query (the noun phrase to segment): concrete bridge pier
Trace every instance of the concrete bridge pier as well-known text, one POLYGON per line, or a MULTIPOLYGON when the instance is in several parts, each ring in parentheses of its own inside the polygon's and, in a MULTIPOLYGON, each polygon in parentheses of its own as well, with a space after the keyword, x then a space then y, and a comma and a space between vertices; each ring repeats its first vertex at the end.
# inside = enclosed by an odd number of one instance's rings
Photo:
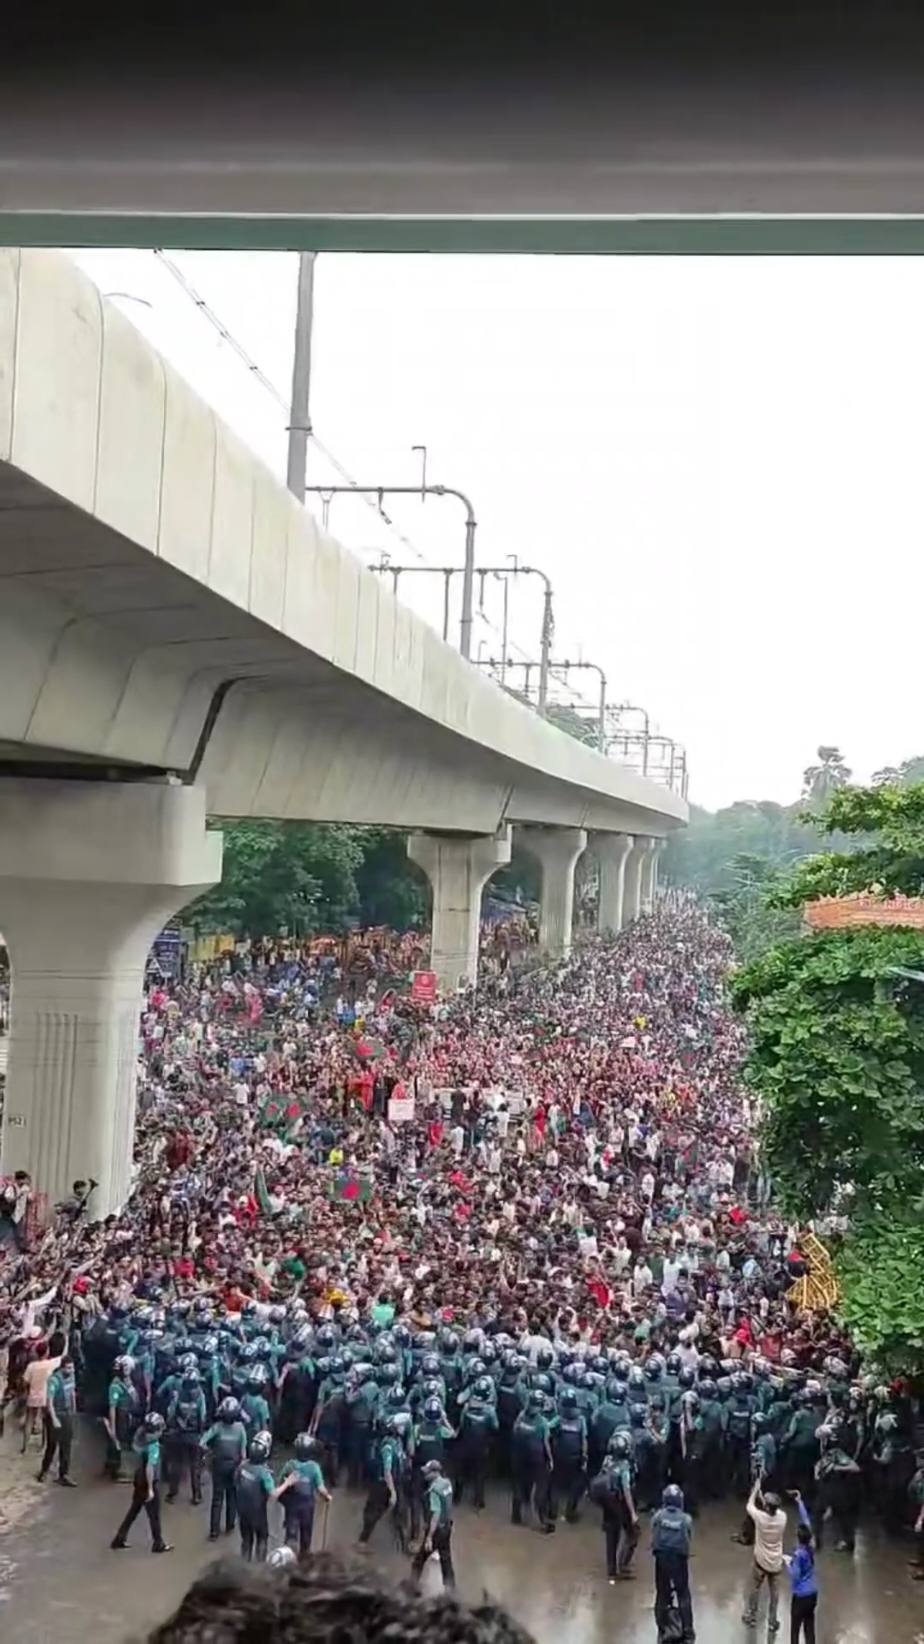
POLYGON ((510 829, 505 827, 497 836, 475 836, 436 832, 413 833, 408 840, 408 855, 427 876, 432 888, 433 901, 432 914, 431 967, 445 991, 454 992, 462 982, 475 982, 477 975, 482 891, 492 874, 511 860, 510 829))
POLYGON ((597 929, 600 934, 614 934, 620 932, 623 922, 624 883, 626 863, 633 844, 633 837, 627 834, 601 833, 594 836, 591 847, 598 866, 598 884, 597 929))
POLYGON ((574 878, 576 865, 587 844, 587 834, 582 828, 544 826, 523 828, 517 833, 518 842, 540 863, 542 878, 540 913, 539 946, 542 952, 552 958, 567 957, 571 950, 573 926, 574 878))
POLYGON ((95 1219, 121 1208, 131 1185, 140 1012, 145 967, 152 942, 169 918, 221 878, 222 836, 206 830, 205 794, 199 789, 169 783, 1 779, 0 784, 0 925, 8 945, 12 981, 9 1047, 0 1167, 4 1173, 28 1170, 35 1188, 54 1202, 66 1196, 77 1178, 98 1182, 90 1207, 95 1219))

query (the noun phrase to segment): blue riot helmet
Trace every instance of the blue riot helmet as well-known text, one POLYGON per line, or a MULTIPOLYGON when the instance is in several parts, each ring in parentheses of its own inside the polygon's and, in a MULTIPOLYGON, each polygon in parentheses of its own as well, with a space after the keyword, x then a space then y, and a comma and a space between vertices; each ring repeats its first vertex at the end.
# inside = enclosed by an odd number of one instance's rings
POLYGON ((487 1340, 482 1347, 480 1356, 483 1363, 488 1366, 496 1364, 499 1356, 493 1341, 487 1340))
POLYGON ((541 1371, 547 1371, 551 1370, 554 1364, 554 1355, 551 1347, 540 1347, 537 1352, 536 1357, 536 1366, 541 1371))
POLYGON ((579 1363, 574 1362, 567 1365, 563 1373, 563 1379, 568 1385, 575 1386, 579 1386, 583 1384, 583 1368, 579 1363))
POLYGON ((470 1383, 486 1374, 486 1367, 482 1359, 478 1358, 471 1362, 468 1368, 467 1375, 467 1379, 470 1383))
POLYGON ((615 1405, 621 1407, 627 1402, 628 1394, 627 1385, 616 1381, 611 1387, 608 1393, 609 1401, 615 1405))
POLYGON ((240 1420, 241 1408, 238 1399, 231 1397, 226 1397, 219 1404, 216 1412, 219 1422, 229 1424, 240 1420))
POLYGON ((440 1375, 440 1362, 438 1356, 432 1353, 426 1353, 421 1357, 420 1368, 421 1374, 425 1377, 433 1377, 440 1375))
POLYGON ((679 1352, 673 1351, 667 1356, 666 1363, 666 1370, 669 1375, 674 1376, 678 1375, 682 1367, 682 1362, 679 1352))
POLYGON ((748 1394, 753 1390, 753 1377, 749 1372, 745 1371, 740 1373, 739 1383, 741 1391, 748 1394))
POLYGON ((533 1376, 532 1381, 533 1389, 546 1395, 550 1395, 553 1390, 553 1383, 550 1375, 540 1371, 533 1376))
POLYGON ((644 1373, 639 1366, 633 1366, 629 1372, 628 1377, 628 1384, 630 1396, 635 1393, 644 1395, 646 1389, 646 1385, 644 1373))
POLYGON ((607 1446, 607 1453, 616 1461, 632 1457, 633 1449, 631 1438, 622 1429, 612 1434, 607 1446))
POLYGON ((316 1342, 319 1349, 324 1352, 329 1352, 335 1347, 337 1339, 337 1334, 334 1328, 329 1324, 324 1324, 317 1330, 316 1342))
POLYGON ((395 1325, 391 1333, 394 1344, 402 1350, 407 1350, 411 1344, 411 1333, 407 1325, 400 1323, 395 1325))
POLYGON ((724 1376, 719 1378, 716 1384, 716 1392, 717 1396, 721 1402, 728 1402, 734 1391, 731 1378, 724 1376))
POLYGON ((715 1400, 717 1393, 716 1383, 712 1379, 708 1377, 700 1381, 699 1388, 702 1398, 709 1400, 715 1400))
POLYGON ((245 1344, 241 1347, 238 1354, 238 1358, 241 1364, 246 1365, 255 1363, 258 1356, 258 1344, 254 1341, 245 1344))
POLYGON ((441 1353, 447 1357, 453 1356, 458 1350, 459 1343, 458 1338, 455 1332, 447 1327, 444 1327, 439 1333, 439 1345, 441 1353))
POLYGON ((332 1378, 342 1378, 345 1374, 346 1370, 346 1366, 342 1357, 340 1354, 335 1354, 330 1361, 330 1369, 329 1373, 332 1378))
POLYGON ((670 1483, 663 1488, 662 1495, 662 1507, 671 1509, 684 1510, 684 1495, 680 1486, 675 1483, 670 1483))
POLYGON ((198 1377, 198 1361, 195 1355, 191 1353, 185 1353, 179 1361, 179 1371, 184 1377, 194 1374, 198 1377))
POLYGON ((219 1349, 218 1337, 212 1333, 204 1337, 200 1346, 200 1352, 205 1356, 210 1357, 216 1355, 219 1349))
POLYGON ((272 1439, 270 1434, 264 1430, 255 1434, 250 1441, 248 1448, 248 1456, 251 1461, 258 1463, 265 1463, 269 1458, 272 1447, 272 1439))
POLYGON ((679 1373, 678 1379, 680 1387, 687 1390, 691 1389, 695 1386, 696 1376, 692 1368, 687 1367, 682 1369, 679 1373))
POLYGON ((423 1415, 426 1420, 432 1423, 438 1422, 442 1416, 442 1406, 438 1397, 429 1397, 425 1402, 423 1406, 423 1415))
POLYGON ((256 1357, 262 1361, 268 1361, 272 1358, 273 1350, 273 1345, 266 1337, 259 1337, 254 1344, 256 1351, 256 1357))
POLYGON ((577 1393, 573 1388, 567 1387, 562 1391, 560 1398, 561 1410, 571 1413, 578 1409, 577 1393))
POLYGON ((398 1366, 393 1363, 387 1363, 378 1367, 376 1373, 376 1379, 383 1387, 396 1386, 400 1380, 400 1372, 398 1366))
POLYGON ((301 1432, 295 1439, 294 1447, 296 1455, 301 1459, 315 1459, 322 1454, 322 1447, 319 1441, 307 1432, 301 1432))
POLYGON ((474 1394, 479 1398, 485 1400, 491 1399, 493 1392, 493 1384, 488 1376, 478 1378, 473 1387, 474 1394))
POLYGON ((247 1379, 247 1386, 251 1391, 259 1393, 262 1389, 266 1387, 269 1378, 265 1367, 261 1365, 256 1365, 250 1369, 247 1379))
POLYGON ((627 1384, 633 1367, 627 1357, 619 1357, 613 1362, 612 1373, 615 1380, 627 1384))
POLYGON ((476 1353, 480 1351, 481 1341, 481 1333, 476 1330, 470 1330, 465 1333, 463 1340, 463 1348, 466 1353, 474 1352, 476 1353))
POLYGON ((645 1364, 645 1374, 649 1380, 659 1380, 663 1372, 663 1362, 659 1354, 651 1354, 645 1364))
POLYGON ((398 1354, 393 1344, 388 1341, 382 1341, 376 1344, 374 1353, 375 1363, 382 1365, 395 1365, 398 1361, 398 1354))
POLYGON ((286 1311, 284 1307, 278 1305, 270 1306, 268 1317, 270 1324, 278 1327, 284 1323, 286 1318, 286 1311))
POLYGON ((201 1386, 201 1377, 197 1368, 194 1365, 192 1368, 186 1369, 182 1372, 182 1378, 184 1386, 188 1389, 201 1386))

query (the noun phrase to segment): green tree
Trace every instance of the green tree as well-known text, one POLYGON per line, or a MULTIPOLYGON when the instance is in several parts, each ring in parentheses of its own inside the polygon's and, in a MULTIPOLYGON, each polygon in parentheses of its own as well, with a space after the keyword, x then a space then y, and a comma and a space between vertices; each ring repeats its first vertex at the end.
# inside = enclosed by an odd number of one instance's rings
MULTIPOLYGON (((745 1076, 761 1102, 763 1155, 785 1208, 799 1218, 820 1218, 833 1211, 849 1217, 849 1231, 838 1256, 845 1319, 871 1358, 886 1372, 924 1373, 924 1304, 919 1283, 924 1207, 924 983, 924 933, 911 925, 868 925, 817 932, 776 946, 732 978, 733 999, 747 1019, 751 1039, 745 1076)), ((908 787, 841 788, 832 794, 816 823, 821 833, 863 841, 854 852, 828 852, 798 865, 785 886, 771 889, 770 900, 790 911, 819 895, 924 891, 924 783, 908 787)))
POLYGON ((817 762, 806 769, 803 776, 803 797, 811 806, 822 807, 832 794, 848 785, 852 773, 846 765, 841 751, 834 745, 820 745, 817 750, 817 762))
POLYGON ((320 929, 341 929, 355 908, 358 898, 355 874, 362 860, 362 847, 354 830, 344 826, 246 819, 220 823, 224 838, 224 862, 222 882, 193 905, 188 918, 197 929, 248 935, 274 934, 282 930, 300 934, 320 929))
POLYGON ((780 884, 780 869, 766 857, 747 853, 737 853, 728 866, 726 886, 712 893, 711 899, 732 940, 738 961, 747 965, 776 943, 798 934, 799 916, 791 909, 772 905, 771 896, 780 884))
POLYGON ((427 921, 431 900, 430 888, 423 873, 408 858, 406 833, 397 829, 368 827, 360 830, 363 858, 356 874, 358 897, 358 915, 361 926, 386 926, 397 931, 417 928, 427 921))
POLYGON ((546 717, 549 722, 577 740, 595 748, 599 746, 599 724, 597 719, 583 715, 572 706, 564 703, 553 703, 547 708, 546 717))

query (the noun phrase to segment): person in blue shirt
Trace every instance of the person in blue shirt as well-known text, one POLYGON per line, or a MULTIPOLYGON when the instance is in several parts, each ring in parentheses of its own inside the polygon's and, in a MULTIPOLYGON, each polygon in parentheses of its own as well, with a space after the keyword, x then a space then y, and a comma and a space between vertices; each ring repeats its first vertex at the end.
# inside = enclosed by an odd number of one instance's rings
POLYGON ((152 1553, 165 1553, 173 1549, 163 1538, 161 1526, 159 1486, 161 1471, 161 1442, 165 1425, 163 1417, 156 1413, 150 1413, 145 1419, 135 1436, 133 1447, 137 1461, 133 1484, 132 1499, 127 1512, 110 1545, 113 1550, 121 1550, 127 1547, 127 1536, 137 1517, 144 1511, 148 1517, 152 1538, 152 1553))
POLYGON ((377 1523, 390 1508, 394 1514, 399 1507, 399 1492, 406 1464, 406 1453, 401 1439, 398 1418, 393 1414, 384 1419, 382 1435, 374 1448, 372 1477, 364 1509, 359 1544, 367 1547, 377 1523))
POLYGON ((221 1533, 222 1506, 225 1512, 225 1529, 228 1534, 233 1531, 236 1521, 236 1503, 235 1482, 238 1468, 247 1453, 247 1431, 240 1417, 240 1408, 237 1400, 229 1397, 222 1401, 216 1413, 216 1421, 202 1437, 201 1445, 211 1455, 212 1487, 209 1538, 215 1541, 221 1533))
POLYGON ((205 1399, 198 1370, 193 1368, 187 1370, 171 1392, 165 1413, 166 1431, 164 1450, 165 1470, 168 1488, 167 1503, 176 1501, 184 1470, 188 1468, 192 1503, 197 1506, 202 1500, 202 1440, 207 1424, 205 1399))
POLYGON ((267 1512, 268 1501, 275 1495, 275 1478, 267 1465, 273 1441, 269 1432, 258 1432, 250 1441, 247 1458, 240 1463, 235 1482, 241 1541, 241 1557, 251 1563, 255 1554, 257 1562, 266 1562, 269 1535, 267 1512))
POLYGON ((284 1498, 285 1540, 302 1558, 310 1553, 316 1499, 320 1497, 328 1505, 331 1500, 318 1459, 321 1453, 321 1444, 307 1433, 302 1433, 295 1439, 295 1457, 285 1464, 277 1487, 273 1493, 274 1500, 284 1498))
POLYGON ((655 1608, 656 1623, 661 1637, 667 1635, 668 1619, 673 1609, 679 1615, 682 1632, 682 1644, 693 1644, 695 1635, 688 1569, 693 1527, 692 1516, 686 1512, 683 1490, 674 1482, 663 1488, 660 1506, 654 1511, 651 1522, 651 1549, 654 1560, 656 1589, 655 1608))
POLYGON ((453 1495, 452 1483, 445 1477, 440 1461, 433 1459, 426 1463, 421 1474, 424 1490, 425 1526, 424 1535, 412 1561, 412 1575, 419 1582, 424 1567, 432 1552, 436 1552, 439 1558, 444 1587, 455 1588, 455 1575, 451 1551, 453 1495))
POLYGON ((122 1354, 116 1360, 114 1366, 115 1374, 110 1384, 107 1399, 107 1415, 104 1419, 108 1439, 106 1461, 106 1473, 115 1480, 123 1478, 122 1465, 122 1454, 129 1450, 142 1412, 140 1398, 134 1383, 134 1361, 127 1355, 122 1354))
POLYGON ((798 1644, 804 1634, 805 1644, 815 1644, 815 1615, 817 1607, 818 1591, 811 1520, 799 1492, 794 1490, 793 1495, 796 1502, 800 1521, 797 1533, 797 1547, 790 1557, 784 1557, 789 1576, 791 1591, 791 1644, 798 1644))
POLYGON ((39 1482, 45 1482, 57 1452, 58 1458, 58 1481, 62 1486, 74 1487, 74 1482, 69 1475, 74 1416, 76 1411, 74 1364, 69 1354, 65 1354, 49 1379, 47 1389, 47 1405, 44 1413, 45 1433, 45 1450, 38 1478, 39 1482))

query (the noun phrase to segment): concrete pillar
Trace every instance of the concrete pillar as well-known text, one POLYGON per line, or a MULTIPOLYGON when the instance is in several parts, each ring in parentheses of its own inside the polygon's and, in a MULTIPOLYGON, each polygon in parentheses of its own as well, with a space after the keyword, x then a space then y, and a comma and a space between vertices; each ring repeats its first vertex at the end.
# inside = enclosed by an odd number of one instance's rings
POLYGON ((560 827, 530 827, 522 830, 518 837, 524 848, 536 858, 542 869, 539 941, 540 951, 552 957, 565 957, 571 952, 573 924, 574 879, 576 864, 587 843, 586 831, 578 828, 560 827))
POLYGON ((643 868, 642 877, 642 910, 650 913, 655 908, 660 861, 666 842, 663 838, 653 838, 650 842, 650 851, 643 868))
POLYGON ((7 941, 11 970, 10 1039, 0 1169, 29 1171, 36 1189, 54 1202, 68 1194, 75 1179, 97 1180, 90 1213, 99 1218, 121 1208, 131 1184, 140 1011, 144 973, 151 942, 173 914, 221 878, 221 835, 207 832, 203 791, 169 784, 126 784, 43 780, 0 780, 0 926, 7 941))
POLYGON ((626 861, 633 843, 632 836, 624 834, 601 834, 594 835, 592 849, 598 865, 598 886, 597 929, 599 933, 616 933, 622 928, 624 880, 626 861))
POLYGON ((648 836, 635 836, 625 864, 624 875, 623 906, 623 928, 637 919, 642 909, 642 879, 645 865, 650 853, 650 840, 648 836))
POLYGON ((415 833, 408 838, 408 855, 427 876, 432 888, 431 967, 446 990, 455 991, 460 982, 474 982, 477 977, 481 900, 483 888, 492 874, 500 867, 509 863, 511 854, 509 828, 497 836, 465 836, 431 833, 415 833))

